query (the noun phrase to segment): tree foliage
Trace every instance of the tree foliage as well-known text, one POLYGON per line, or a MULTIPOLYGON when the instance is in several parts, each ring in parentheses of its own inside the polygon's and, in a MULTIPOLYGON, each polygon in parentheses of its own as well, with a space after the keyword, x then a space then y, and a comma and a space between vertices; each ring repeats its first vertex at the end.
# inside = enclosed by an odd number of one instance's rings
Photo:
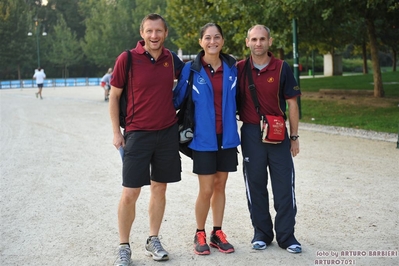
POLYGON ((63 71, 63 77, 68 77, 68 67, 79 63, 82 58, 82 50, 80 44, 78 40, 75 32, 71 31, 66 22, 61 14, 58 15, 57 23, 54 27, 53 33, 49 37, 51 40, 51 46, 48 52, 48 59, 54 66, 58 66, 62 67, 63 71))
POLYGON ((82 45, 85 54, 89 60, 91 62, 99 66, 106 68, 110 67, 119 53, 125 49, 132 47, 132 25, 132 17, 130 13, 130 9, 106 0, 88 0, 84 5, 82 4, 81 8, 86 10, 86 33, 82 45))
POLYGON ((218 23, 224 31, 225 43, 223 51, 241 58, 248 56, 249 51, 245 46, 245 39, 248 28, 255 24, 262 24, 270 27, 273 40, 272 53, 281 58, 292 52, 292 20, 296 20, 298 25, 299 57, 306 57, 314 51, 321 53, 339 53, 360 50, 365 60, 371 54, 372 60, 376 97, 383 97, 383 92, 378 55, 379 51, 389 52, 393 55, 395 67, 399 41, 399 2, 395 0, 343 0, 339 1, 317 0, 255 0, 251 1, 237 0, 115 0, 49 0, 45 7, 40 0, 1 0, 0 5, 0 32, 2 37, 0 41, 1 48, 0 73, 2 80, 6 77, 16 77, 18 73, 22 73, 22 77, 31 76, 32 70, 36 64, 36 38, 28 37, 27 33, 39 29, 46 30, 49 36, 40 39, 40 47, 43 63, 49 76, 58 69, 47 67, 52 65, 67 68, 76 76, 104 73, 104 68, 112 67, 117 56, 126 49, 134 47, 140 38, 139 28, 142 18, 149 13, 159 13, 165 17, 169 26, 169 35, 164 45, 175 51, 180 47, 185 54, 196 54, 200 49, 198 42, 200 28, 208 22, 218 23), (34 25, 35 18, 40 20, 41 28, 34 25), (68 59, 59 57, 59 53, 68 54, 68 59), (62 41, 70 43, 64 45, 62 41))
POLYGON ((18 74, 18 78, 21 78, 20 70, 26 66, 34 62, 33 57, 35 50, 35 43, 30 41, 31 38, 28 37, 29 27, 29 11, 28 7, 23 0, 4 0, 0 2, 0 59, 0 78, 3 79, 9 78, 13 72, 18 74))
POLYGON ((170 24, 176 31, 179 39, 173 40, 186 54, 196 53, 200 50, 199 41, 200 28, 208 22, 213 22, 219 24, 223 30, 225 41, 224 52, 234 54, 241 57, 245 52, 245 43, 246 29, 260 17, 263 15, 263 7, 265 1, 253 1, 249 3, 239 0, 209 0, 205 1, 201 0, 167 0, 167 17, 170 24), (254 19, 247 19, 252 17, 254 19))

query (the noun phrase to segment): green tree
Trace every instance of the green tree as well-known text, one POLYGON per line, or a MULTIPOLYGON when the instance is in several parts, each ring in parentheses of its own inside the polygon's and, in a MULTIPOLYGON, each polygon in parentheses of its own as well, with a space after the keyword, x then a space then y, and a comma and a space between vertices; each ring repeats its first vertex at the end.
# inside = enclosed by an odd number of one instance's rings
POLYGON ((0 71, 1 79, 7 79, 17 76, 20 80, 22 76, 21 71, 24 67, 29 69, 30 73, 34 73, 33 72, 35 50, 36 44, 30 41, 34 38, 29 39, 28 34, 29 30, 33 23, 30 19, 28 6, 24 2, 24 0, 4 0, 0 2, 0 55, 1 59, 0 62, 0 71))
POLYGON ((80 40, 84 37, 86 27, 84 21, 84 15, 80 7, 86 0, 48 0, 48 4, 46 6, 46 18, 48 27, 51 28, 55 26, 57 22, 59 15, 62 14, 64 19, 65 19, 66 23, 73 33, 75 32, 77 39, 80 40))
POLYGON ((67 26, 66 22, 61 14, 58 15, 57 23, 54 27, 53 33, 49 37, 51 40, 52 45, 48 52, 48 60, 54 64, 54 65, 62 67, 62 77, 69 77, 68 71, 68 67, 77 64, 81 60, 82 56, 82 52, 80 44, 76 37, 76 33, 71 31, 71 29, 67 26))
POLYGON ((251 24, 255 23, 256 19, 263 16, 264 12, 264 4, 265 0, 261 1, 253 1, 250 3, 240 0, 210 0, 206 1, 200 0, 167 0, 167 9, 166 11, 168 20, 172 28, 176 31, 178 38, 173 40, 178 47, 182 48, 185 54, 190 54, 198 52, 201 49, 198 43, 200 28, 208 22, 213 22, 218 24, 222 27, 225 39, 225 45, 223 51, 241 57, 245 54, 245 42, 246 30, 251 24))
MULTIPOLYGON (((399 49, 399 12, 393 8, 389 9, 386 16, 384 18, 386 19, 381 20, 377 29, 378 33, 378 36, 380 36, 383 45, 384 43, 385 49, 388 53, 389 49, 392 53, 392 71, 396 71, 396 65, 398 60, 397 56, 399 49)), ((399 7, 399 1, 398 4, 399 7)))
POLYGON ((391 12, 399 11, 399 4, 394 0, 348 0, 336 1, 316 0, 312 1, 290 0, 275 0, 270 6, 268 13, 273 12, 276 14, 275 10, 281 8, 284 14, 279 14, 285 17, 298 19, 299 25, 299 32, 300 43, 309 45, 309 47, 316 47, 321 51, 329 52, 333 54, 337 51, 340 51, 355 38, 362 38, 367 32, 367 40, 371 55, 373 68, 374 92, 374 97, 384 97, 384 92, 382 82, 381 72, 378 57, 378 37, 375 22, 381 19, 382 20, 391 12), (365 27, 359 27, 360 23, 364 23, 365 27), (314 45, 311 45, 312 41, 314 45))
POLYGON ((138 32, 134 32, 132 28, 133 24, 133 20, 132 11, 135 7, 134 2, 126 0, 118 1, 98 0, 88 0, 80 7, 86 11, 86 33, 82 44, 83 50, 90 62, 102 67, 109 67, 113 65, 117 56, 126 49, 130 49, 133 45, 133 39, 137 37, 138 32))
MULTIPOLYGON (((177 52, 178 46, 172 41, 178 39, 178 37, 174 28, 170 26, 169 20, 166 12, 167 4, 165 0, 150 0, 146 1, 136 0, 136 6, 132 13, 133 19, 133 28, 134 32, 139 33, 140 29, 140 25, 143 18, 147 15, 151 13, 158 13, 166 19, 168 27, 168 37, 165 41, 165 47, 177 52)), ((138 34, 134 41, 135 45, 141 38, 141 36, 138 34)))
POLYGON ((396 0, 366 0, 368 1, 357 0, 351 1, 347 0, 346 3, 348 8, 347 9, 348 14, 352 14, 355 19, 363 19, 367 28, 368 41, 369 45, 372 63, 373 72, 374 90, 374 97, 384 97, 384 92, 382 80, 381 70, 379 62, 378 54, 380 49, 378 31, 377 25, 378 21, 386 21, 386 17, 391 15, 391 12, 396 12, 396 17, 399 9, 399 5, 396 0))

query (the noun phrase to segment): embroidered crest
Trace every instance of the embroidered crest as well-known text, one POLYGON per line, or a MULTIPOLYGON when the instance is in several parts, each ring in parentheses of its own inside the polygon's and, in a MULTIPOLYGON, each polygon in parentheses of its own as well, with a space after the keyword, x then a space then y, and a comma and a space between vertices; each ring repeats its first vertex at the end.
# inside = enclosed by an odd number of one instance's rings
POLYGON ((267 77, 267 82, 269 83, 273 83, 274 82, 274 78, 273 77, 269 77, 268 79, 267 77))
POLYGON ((200 84, 206 84, 206 83, 205 79, 200 76, 197 78, 197 83, 200 84))
POLYGON ((169 67, 169 63, 168 62, 164 62, 163 65, 165 67, 169 67))

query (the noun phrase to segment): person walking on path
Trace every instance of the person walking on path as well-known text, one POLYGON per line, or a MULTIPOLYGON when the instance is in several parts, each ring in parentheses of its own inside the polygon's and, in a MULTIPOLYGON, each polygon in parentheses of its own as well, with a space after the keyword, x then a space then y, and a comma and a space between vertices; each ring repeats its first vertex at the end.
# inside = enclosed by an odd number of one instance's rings
POLYGON ((210 238, 210 246, 217 248, 220 252, 227 253, 234 252, 234 247, 226 240, 226 236, 222 230, 222 225, 225 207, 225 188, 228 177, 228 173, 237 171, 238 160, 237 155, 237 147, 240 143, 236 118, 236 85, 237 77, 236 60, 230 56, 221 52, 224 44, 224 39, 221 27, 214 23, 209 23, 201 28, 199 43, 203 50, 197 56, 194 61, 186 64, 174 92, 175 108, 179 107, 186 96, 186 92, 189 88, 187 80, 193 71, 193 88, 191 92, 194 106, 194 137, 189 146, 193 151, 193 172, 198 174, 199 190, 195 206, 197 228, 194 240, 194 253, 201 255, 210 255, 210 249, 206 241, 205 225, 209 209, 212 208, 213 228, 210 238))
POLYGON ((132 264, 129 239, 132 226, 135 219, 136 203, 142 187, 149 184, 151 193, 149 207, 149 236, 145 244, 145 253, 157 261, 164 261, 169 259, 169 254, 163 247, 158 237, 165 209, 167 183, 177 182, 181 180, 181 162, 178 147, 178 130, 176 113, 173 103, 173 96, 172 92, 174 81, 179 75, 184 64, 176 54, 163 47, 164 41, 168 34, 167 24, 163 17, 157 14, 148 14, 142 21, 140 27, 140 34, 143 40, 139 41, 134 49, 130 50, 132 61, 129 74, 127 91, 128 99, 125 134, 121 134, 119 115, 120 108, 119 103, 124 86, 126 74, 127 53, 124 52, 117 58, 111 80, 111 90, 109 99, 110 111, 113 133, 113 144, 117 149, 124 148, 124 154, 122 176, 122 193, 118 208, 119 244, 118 257, 114 265, 123 266, 132 264))
POLYGON ((240 91, 239 99, 240 103, 239 114, 240 119, 243 123, 241 129, 241 144, 243 160, 243 170, 246 188, 248 205, 254 231, 252 246, 254 250, 263 250, 272 242, 274 237, 272 220, 269 211, 269 197, 267 187, 269 170, 273 194, 274 206, 276 211, 275 224, 276 239, 280 247, 292 253, 300 253, 303 249, 294 235, 295 216, 297 211, 295 195, 295 175, 293 159, 299 152, 298 126, 299 116, 297 97, 301 95, 300 90, 289 66, 286 62, 276 59, 269 50, 272 43, 269 27, 261 25, 255 25, 247 31, 246 46, 251 50, 250 59, 240 61, 237 65, 240 91), (263 143, 261 138, 260 119, 260 114, 280 116, 285 118, 286 104, 288 102, 289 116, 288 115, 290 135, 286 131, 284 140, 280 144, 263 143), (252 77, 260 107, 258 113, 250 91, 247 73, 252 77))
POLYGON ((104 89, 104 101, 108 101, 109 99, 110 87, 111 89, 110 83, 112 72, 112 68, 109 68, 106 74, 102 77, 100 86, 104 89))
POLYGON ((36 78, 36 83, 38 88, 38 92, 36 94, 35 92, 36 98, 40 97, 40 99, 44 99, 42 97, 42 90, 43 88, 44 80, 46 77, 45 72, 44 74, 44 69, 42 69, 39 67, 38 67, 33 76, 33 78, 36 78))

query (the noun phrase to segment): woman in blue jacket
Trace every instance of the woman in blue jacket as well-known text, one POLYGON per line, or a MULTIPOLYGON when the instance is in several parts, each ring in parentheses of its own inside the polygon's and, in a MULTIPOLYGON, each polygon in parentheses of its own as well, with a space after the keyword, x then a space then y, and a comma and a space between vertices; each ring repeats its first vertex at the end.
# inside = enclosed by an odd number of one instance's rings
POLYGON ((195 207, 197 229, 194 239, 194 253, 201 255, 211 254, 206 240, 205 225, 209 209, 212 208, 213 226, 210 239, 210 246, 214 247, 224 253, 234 252, 234 247, 226 240, 226 236, 221 229, 223 220, 225 205, 225 188, 229 172, 236 172, 238 163, 237 154, 237 147, 240 143, 237 127, 236 114, 236 91, 237 75, 236 60, 229 55, 221 53, 224 42, 223 33, 221 27, 214 23, 209 23, 201 28, 199 43, 203 50, 197 56, 193 62, 188 62, 183 69, 174 92, 174 104, 177 109, 184 100, 188 86, 188 81, 191 70, 193 74, 192 98, 194 106, 194 136, 189 146, 193 151, 193 172, 198 175, 199 185, 199 191, 195 207))

